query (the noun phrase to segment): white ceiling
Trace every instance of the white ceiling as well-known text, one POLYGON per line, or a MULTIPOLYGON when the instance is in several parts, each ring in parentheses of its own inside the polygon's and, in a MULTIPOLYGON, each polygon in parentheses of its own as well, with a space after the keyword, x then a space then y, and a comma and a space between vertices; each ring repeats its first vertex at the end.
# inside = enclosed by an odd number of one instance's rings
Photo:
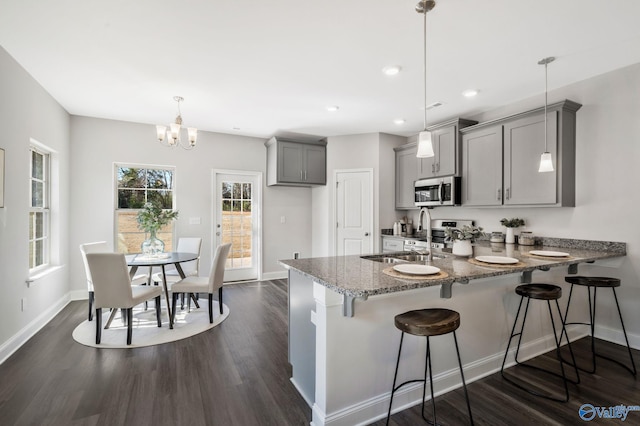
MULTIPOLYGON (((263 137, 297 134, 325 136, 380 132, 409 136, 423 129, 422 16, 413 10, 418 0, 127 0, 0 0, 0 43, 70 114, 155 124, 171 122, 177 113, 173 95, 183 96, 182 113, 185 124, 203 130, 263 137), (383 66, 400 65, 403 71, 393 78, 382 75, 383 66), (397 117, 407 120, 401 127, 392 122, 397 117), (327 112, 328 105, 339 105, 338 112, 327 112)), ((457 116, 468 116, 537 95, 544 103, 544 68, 536 63, 546 56, 558 57, 549 67, 549 90, 632 64, 640 62, 640 0, 437 0, 437 6, 428 15, 428 103, 439 101, 444 105, 429 111, 429 124, 457 116), (481 90, 477 98, 465 99, 460 93, 469 87, 481 90)))

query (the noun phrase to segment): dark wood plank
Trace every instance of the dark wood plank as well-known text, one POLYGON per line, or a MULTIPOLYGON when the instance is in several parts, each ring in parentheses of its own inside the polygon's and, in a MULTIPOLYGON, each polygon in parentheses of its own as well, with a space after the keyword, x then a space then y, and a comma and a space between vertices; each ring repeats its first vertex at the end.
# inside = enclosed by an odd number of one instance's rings
POLYGON ((0 423, 10 425, 126 425, 131 424, 180 425, 308 425, 311 420, 311 410, 289 381, 291 372, 287 359, 287 303, 286 280, 224 286, 225 303, 230 307, 231 316, 219 326, 191 338, 172 343, 144 348, 105 350, 85 347, 72 340, 71 331, 86 318, 86 302, 73 302, 0 367, 0 423))
MULTIPOLYGON (((287 280, 275 280, 224 286, 225 302, 231 309, 231 316, 220 326, 194 337, 169 344, 136 349, 106 350, 85 347, 73 341, 71 331, 86 317, 86 302, 73 302, 0 367, 0 424, 16 425, 126 425, 130 424, 177 425, 309 425, 312 412, 289 381, 291 373, 287 360, 287 280)), ((475 423, 479 425, 553 425, 586 424, 578 417, 578 409, 584 402, 598 406, 639 405, 640 383, 623 368, 599 358, 597 374, 581 374, 582 384, 570 386, 571 400, 564 404, 537 398, 505 382, 497 373, 468 385, 475 423)), ((437 398, 438 420, 445 425, 467 425, 467 413, 462 390, 458 389, 437 398)), ((423 425, 419 405, 391 416, 391 425, 423 425)), ((559 391, 561 387, 533 371, 523 368, 511 371, 524 379, 537 381, 543 389, 559 391)), ((587 337, 573 344, 578 364, 587 366, 590 359, 590 342, 587 337)), ((597 350, 627 362, 625 347, 598 340, 597 350)), ((543 367, 556 368, 557 362, 551 352, 535 359, 543 367)), ((626 424, 640 424, 640 412, 630 412, 626 424)), ((611 424, 618 421, 595 419, 588 424, 611 424)), ((384 425, 383 419, 372 424, 384 425)))

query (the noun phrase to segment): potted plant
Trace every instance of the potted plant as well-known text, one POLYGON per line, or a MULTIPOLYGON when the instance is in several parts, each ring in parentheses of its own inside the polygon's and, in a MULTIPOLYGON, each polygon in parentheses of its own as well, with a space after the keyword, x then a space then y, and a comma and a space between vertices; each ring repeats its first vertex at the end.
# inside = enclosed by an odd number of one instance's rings
POLYGON ((452 253, 455 255, 464 256, 468 256, 472 255, 472 248, 471 243, 478 237, 484 235, 483 228, 474 226, 465 225, 461 228, 446 228, 445 233, 448 238, 453 241, 452 253))
POLYGON ((142 243, 141 250, 144 255, 155 256, 164 252, 164 242, 157 238, 157 232, 163 227, 178 217, 178 211, 168 210, 164 210, 158 205, 147 201, 137 215, 138 228, 150 234, 149 238, 142 243))
POLYGON ((508 219, 504 218, 500 220, 501 225, 506 227, 507 229, 506 235, 505 242, 511 244, 515 243, 514 229, 525 225, 524 219, 518 218, 512 218, 508 219))

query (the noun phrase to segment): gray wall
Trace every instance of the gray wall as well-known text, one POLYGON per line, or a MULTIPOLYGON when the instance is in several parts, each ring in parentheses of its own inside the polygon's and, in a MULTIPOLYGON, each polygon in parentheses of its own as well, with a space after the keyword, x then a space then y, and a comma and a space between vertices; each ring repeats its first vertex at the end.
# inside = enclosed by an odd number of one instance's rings
POLYGON ((69 116, 65 110, 0 47, 0 93, 2 97, 0 104, 0 114, 4 136, 0 142, 0 148, 5 149, 5 207, 0 209, 0 307, 2 318, 0 325, 0 361, 26 338, 36 331, 44 318, 48 319, 68 302, 69 260, 68 252, 69 160, 69 116), (59 230, 53 250, 52 261, 62 267, 27 286, 29 258, 28 253, 29 223, 28 219, 30 162, 29 145, 32 138, 54 150, 53 163, 59 171, 57 181, 52 182, 57 196, 52 202, 55 214, 52 218, 59 230), (26 301, 25 310, 21 310, 22 298, 26 301))
MULTIPOLYGON (((100 240, 114 242, 114 163, 129 163, 176 166, 175 180, 179 218, 176 223, 176 236, 199 236, 203 238, 200 273, 205 276, 209 268, 215 242, 213 238, 212 211, 213 205, 212 170, 217 169, 266 172, 266 150, 263 139, 199 131, 197 148, 191 151, 161 146, 155 138, 155 129, 152 125, 74 116, 71 120, 72 149, 71 160, 72 191, 70 215, 73 225, 70 235, 71 265, 71 290, 84 290, 82 258, 75 255, 78 245, 84 242, 100 240), (189 225, 189 217, 201 217, 201 225, 189 225)), ((311 192, 309 188, 282 187, 265 187, 263 188, 262 237, 263 273, 266 278, 272 275, 282 275, 283 268, 278 264, 278 259, 291 258, 292 252, 311 253, 311 234, 308 223, 311 213, 311 192), (282 215, 286 215, 286 224, 279 223, 282 215)))

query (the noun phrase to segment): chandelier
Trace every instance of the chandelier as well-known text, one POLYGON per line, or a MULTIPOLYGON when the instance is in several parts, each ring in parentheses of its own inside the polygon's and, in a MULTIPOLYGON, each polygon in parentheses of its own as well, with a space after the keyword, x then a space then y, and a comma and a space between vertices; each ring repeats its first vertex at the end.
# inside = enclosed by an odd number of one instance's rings
POLYGON ((421 158, 434 157, 434 153, 431 134, 427 129, 427 18, 427 12, 433 9, 436 3, 434 0, 421 0, 415 7, 415 11, 424 15, 424 23, 423 27, 424 33, 424 95, 424 130, 418 134, 418 147, 416 157, 421 158))
POLYGON ((188 144, 182 142, 180 135, 182 124, 182 120, 180 108, 180 102, 184 101, 184 98, 180 96, 174 96, 173 99, 178 103, 178 114, 174 122, 169 124, 169 129, 163 125, 156 125, 157 135, 158 141, 165 146, 172 147, 179 146, 184 149, 189 150, 195 147, 197 139, 197 128, 187 128, 188 138, 188 144))

